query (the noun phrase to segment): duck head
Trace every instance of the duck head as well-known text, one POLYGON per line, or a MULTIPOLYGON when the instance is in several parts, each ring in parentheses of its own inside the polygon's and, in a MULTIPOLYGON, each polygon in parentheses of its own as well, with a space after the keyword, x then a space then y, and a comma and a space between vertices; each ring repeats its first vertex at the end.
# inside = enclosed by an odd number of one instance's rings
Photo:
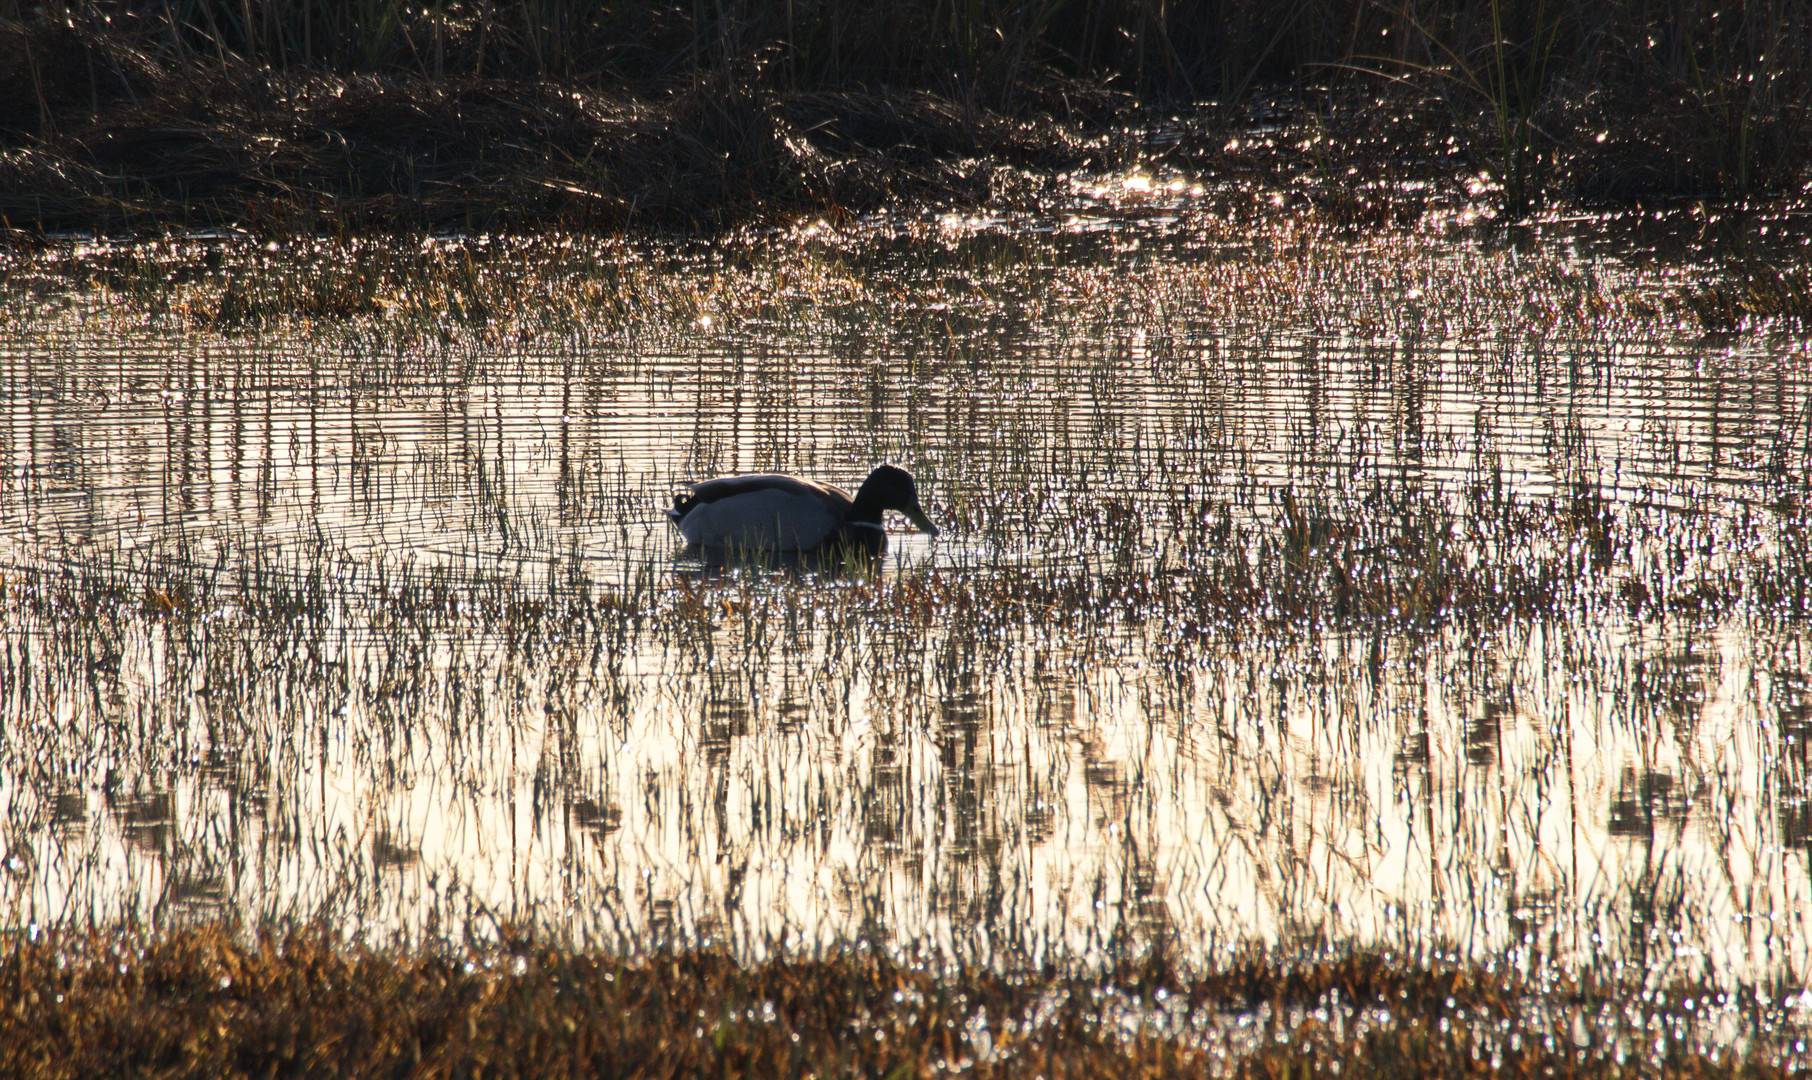
POLYGON ((920 506, 913 477, 905 470, 894 465, 884 464, 875 468, 865 480, 857 494, 849 516, 850 521, 880 523, 882 511, 894 510, 903 514, 919 529, 934 537, 940 532, 920 506))

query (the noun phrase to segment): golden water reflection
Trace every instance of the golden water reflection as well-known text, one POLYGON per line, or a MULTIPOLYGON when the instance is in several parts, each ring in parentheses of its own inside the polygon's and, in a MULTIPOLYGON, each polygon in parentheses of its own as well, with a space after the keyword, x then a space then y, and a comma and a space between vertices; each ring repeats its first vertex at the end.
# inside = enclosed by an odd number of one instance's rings
MULTIPOLYGON (((1202 321, 1161 313, 1094 325, 1011 317, 965 338, 847 322, 531 344, 505 354, 454 346, 389 357, 302 340, 231 339, 59 322, 9 330, 0 366, 7 604, 0 672, 0 900, 11 924, 320 916, 379 933, 452 934, 510 919, 627 947, 710 939, 753 956, 868 938, 1001 962, 1100 957, 1157 944, 1192 958, 1249 943, 1393 942, 1405 948, 1731 977, 1803 980, 1812 966, 1812 761, 1805 614, 1764 570, 1798 542, 1808 376, 1804 344, 1763 338, 1359 339, 1286 325, 1226 338, 1202 321), (708 472, 786 468, 846 482, 880 458, 912 463, 944 539, 900 535, 876 577, 701 573, 658 517, 669 484, 708 472), (1509 496, 1577 525, 1577 552, 1538 536, 1519 550, 1575 568, 1610 605, 1564 591, 1550 611, 1283 610, 1273 549, 1201 551, 1216 519, 1302 539, 1304 560, 1348 545, 1367 512, 1406 536, 1427 525, 1392 514, 1453 512, 1437 533, 1461 572, 1480 569, 1498 525, 1471 512, 1509 496), (1151 589, 1190 590, 1204 559, 1254 577, 1259 606, 1217 623, 1179 622, 1151 589), (1101 591, 1145 572, 1109 610, 1081 615, 1049 599, 1080 580, 1101 591), (1659 614, 1653 594, 1670 588, 1726 598, 1659 614)), ((1407 553, 1379 564, 1428 572, 1407 553)))

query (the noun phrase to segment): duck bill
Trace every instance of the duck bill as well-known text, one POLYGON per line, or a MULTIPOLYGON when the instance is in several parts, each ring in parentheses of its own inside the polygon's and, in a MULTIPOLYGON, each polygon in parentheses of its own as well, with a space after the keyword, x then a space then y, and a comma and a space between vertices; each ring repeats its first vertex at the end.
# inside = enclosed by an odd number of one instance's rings
POLYGON ((915 506, 903 511, 910 521, 922 531, 935 538, 939 534, 939 530, 922 510, 915 506))

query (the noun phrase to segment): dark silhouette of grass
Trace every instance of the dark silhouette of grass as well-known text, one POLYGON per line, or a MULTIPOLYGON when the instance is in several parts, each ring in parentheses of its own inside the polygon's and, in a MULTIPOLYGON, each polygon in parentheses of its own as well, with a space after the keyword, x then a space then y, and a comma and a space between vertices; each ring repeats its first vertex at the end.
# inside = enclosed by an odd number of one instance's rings
POLYGON ((1354 189, 1404 168, 1455 186, 1483 172, 1495 185, 1483 195, 1514 215, 1555 200, 1741 199, 1797 189, 1812 157, 1812 4, 1799 0, 1725 10, 1704 0, 1553 5, 1536 0, 1464 0, 1452 4, 1331 0, 1292 5, 1151 4, 1150 0, 977 0, 947 6, 925 0, 680 3, 579 0, 330 4, 298 0, 186 0, 29 5, 0 3, 0 212, 14 228, 131 230, 172 226, 235 226, 263 234, 332 230, 525 227, 709 229, 751 221, 916 202, 997 203, 1054 174, 1168 160, 1212 176, 1244 169, 1253 141, 1230 149, 1227 134, 1277 120, 1272 104, 1325 135, 1268 146, 1277 173, 1337 176, 1354 189), (1171 114, 1184 117, 1181 138, 1131 138, 1171 114))

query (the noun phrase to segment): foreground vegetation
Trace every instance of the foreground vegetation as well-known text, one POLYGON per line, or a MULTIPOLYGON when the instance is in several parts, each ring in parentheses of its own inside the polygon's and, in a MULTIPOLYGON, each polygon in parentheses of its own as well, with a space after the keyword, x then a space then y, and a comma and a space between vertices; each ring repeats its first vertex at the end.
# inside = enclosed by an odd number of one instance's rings
POLYGON ((1812 9, 1805 1, 1725 7, 1702 0, 1578 5, 1480 0, 1443 4, 1342 0, 1292 5, 1154 5, 1141 0, 991 0, 946 6, 929 0, 673 3, 664 0, 324 5, 301 0, 94 1, 0 7, 0 212, 13 229, 142 230, 174 226, 243 228, 262 235, 375 228, 701 228, 912 203, 1011 204, 1060 174, 1156 167, 1295 190, 1317 179, 1333 180, 1335 203, 1411 178, 1397 197, 1411 214, 1433 188, 1519 216, 1550 201, 1620 202, 1792 195, 1804 189, 1812 150, 1812 9))
POLYGON ((1770 1077, 1790 1075, 1793 1041, 1805 1034, 1768 990, 1730 995, 1692 985, 1658 989, 1603 980, 1544 987, 1509 969, 1364 951, 1301 962, 1253 952, 1200 975, 1175 971, 1160 960, 1134 961, 1091 979, 1053 973, 938 972, 859 949, 820 959, 742 964, 707 950, 634 959, 505 939, 502 945, 431 951, 354 946, 316 928, 245 937, 217 925, 155 937, 55 936, 13 940, 0 962, 0 1073, 37 1078, 109 1075, 210 1076, 930 1076, 955 1070, 983 1076, 1632 1076, 1770 1077))

